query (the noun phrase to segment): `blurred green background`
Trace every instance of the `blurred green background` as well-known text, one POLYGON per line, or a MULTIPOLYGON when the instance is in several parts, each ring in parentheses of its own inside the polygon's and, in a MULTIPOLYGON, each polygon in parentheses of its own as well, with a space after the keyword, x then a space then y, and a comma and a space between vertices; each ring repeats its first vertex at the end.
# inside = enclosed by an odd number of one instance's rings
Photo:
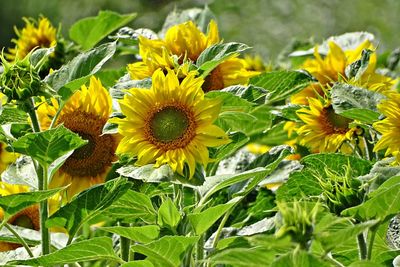
POLYGON ((368 31, 375 34, 379 42, 379 51, 390 50, 399 45, 397 32, 400 24, 400 1, 396 0, 332 0, 318 1, 296 0, 211 0, 207 1, 193 0, 177 0, 173 1, 161 0, 81 0, 77 1, 57 0, 1 0, 0 19, 0 47, 8 47, 12 45, 10 41, 15 35, 13 28, 14 24, 21 29, 24 24, 20 17, 29 16, 37 18, 39 14, 49 17, 54 26, 61 22, 64 36, 68 36, 68 27, 82 17, 97 15, 98 11, 107 9, 122 13, 138 12, 138 16, 129 26, 135 28, 146 27, 156 31, 160 29, 167 14, 175 8, 181 9, 193 7, 203 7, 206 3, 216 15, 219 25, 221 35, 225 41, 236 41, 245 43, 253 47, 253 53, 258 53, 266 60, 274 59, 281 50, 294 38, 301 40, 305 40, 312 37, 317 41, 321 41, 327 37, 351 31, 368 31))

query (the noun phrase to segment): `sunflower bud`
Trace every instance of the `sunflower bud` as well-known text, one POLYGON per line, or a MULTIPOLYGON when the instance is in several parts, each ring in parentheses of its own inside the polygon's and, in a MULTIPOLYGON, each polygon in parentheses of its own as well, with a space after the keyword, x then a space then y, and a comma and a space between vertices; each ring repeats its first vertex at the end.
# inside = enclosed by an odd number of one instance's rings
POLYGON ((323 196, 326 201, 326 203, 332 213, 339 215, 344 210, 351 207, 356 206, 362 203, 364 192, 361 181, 357 179, 351 177, 350 168, 349 166, 346 166, 344 175, 339 174, 330 170, 326 169, 324 170, 328 178, 324 179, 317 177, 319 181, 320 185, 323 190, 323 196))
POLYGON ((30 97, 34 96, 43 95, 43 93, 41 93, 42 83, 38 73, 33 67, 30 63, 29 59, 31 54, 30 52, 23 60, 17 60, 11 63, 6 61, 2 55, 1 58, 4 70, 0 77, 0 88, 1 92, 7 96, 8 101, 15 100, 19 101, 23 101, 30 97))
POLYGON ((277 206, 279 211, 277 218, 276 223, 278 230, 275 234, 277 238, 289 235, 293 241, 299 244, 301 248, 306 249, 308 248, 311 240, 316 220, 316 218, 320 205, 319 203, 303 201, 296 201, 294 202, 277 202, 277 206))

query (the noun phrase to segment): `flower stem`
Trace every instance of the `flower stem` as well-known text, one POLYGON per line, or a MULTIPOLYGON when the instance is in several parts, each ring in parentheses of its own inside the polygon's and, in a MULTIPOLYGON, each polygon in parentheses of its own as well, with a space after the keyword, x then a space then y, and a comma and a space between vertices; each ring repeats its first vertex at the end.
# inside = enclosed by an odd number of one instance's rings
POLYGON ((363 233, 362 233, 358 235, 357 234, 357 238, 359 250, 360 259, 363 260, 367 259, 367 246, 363 233))
POLYGON ((372 253, 374 241, 379 224, 377 225, 376 225, 370 228, 371 235, 370 238, 368 245, 368 248, 367 259, 370 260, 372 256, 372 253))
MULTIPOLYGON (((50 236, 49 231, 45 224, 48 217, 48 203, 47 199, 39 202, 40 224, 40 228, 42 240, 42 255, 47 255, 50 251, 50 236)), ((38 187, 39 191, 47 190, 48 186, 48 178, 47 174, 48 172, 48 168, 45 168, 39 164, 35 164, 36 168, 36 172, 38 177, 38 187)), ((28 109, 27 111, 29 116, 31 120, 32 127, 35 132, 41 132, 39 123, 35 109, 33 99, 29 99, 27 102, 28 109)))
POLYGON ((22 245, 25 249, 29 255, 30 257, 34 257, 34 256, 31 250, 25 241, 11 226, 7 223, 4 226, 13 234, 22 245))
MULTIPOLYGON (((120 243, 121 257, 125 262, 129 262, 130 260, 130 239, 127 238, 120 235, 120 243)), ((120 226, 127 227, 131 226, 130 225, 129 223, 122 223, 121 221, 120 226)))

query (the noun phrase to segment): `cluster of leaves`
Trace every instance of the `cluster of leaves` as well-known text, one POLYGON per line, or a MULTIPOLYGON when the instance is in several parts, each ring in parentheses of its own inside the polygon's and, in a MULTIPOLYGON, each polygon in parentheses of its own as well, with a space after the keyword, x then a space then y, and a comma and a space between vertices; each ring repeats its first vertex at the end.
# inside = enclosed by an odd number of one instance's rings
MULTIPOLYGON (((53 239, 51 253, 44 255, 24 255, 25 248, 18 248, 19 253, 3 252, 6 265, 53 266, 68 264, 92 264, 87 266, 359 266, 389 266, 399 253, 396 236, 391 239, 393 244, 388 244, 387 233, 391 219, 400 212, 400 170, 381 161, 337 153, 327 154, 310 154, 297 161, 286 160, 294 149, 284 144, 289 139, 283 125, 289 120, 299 120, 295 112, 301 107, 286 104, 286 99, 316 80, 306 72, 279 69, 273 71, 263 73, 251 79, 249 85, 236 85, 205 94, 207 98, 222 99, 222 111, 216 123, 230 134, 231 143, 209 150, 213 160, 205 170, 198 169, 200 180, 187 184, 166 165, 159 168, 148 165, 139 167, 129 164, 123 158, 115 164, 107 182, 92 187, 82 192, 48 218, 42 226, 64 228, 68 236, 60 245, 53 239), (235 163, 235 168, 226 173, 219 172, 224 162, 233 162, 245 145, 254 142, 272 147, 268 152, 235 163), (283 183, 274 193, 264 185, 283 183), (358 181, 347 183, 334 176, 358 181), (356 195, 358 201, 347 201, 356 195), (334 205, 339 200, 340 208, 334 205)), ((115 99, 121 99, 126 88, 137 87, 148 88, 151 83, 148 79, 140 81, 127 80, 124 69, 106 69, 105 63, 122 55, 138 53, 138 35, 157 36, 152 30, 122 28, 134 18, 135 14, 121 15, 106 10, 96 17, 86 18, 73 25, 70 30, 70 37, 81 51, 58 69, 42 79, 41 83, 59 97, 60 108, 76 90, 94 75, 100 78, 115 99), (106 36, 116 40, 110 42, 106 36)), ((13 151, 29 157, 38 165, 47 182, 73 151, 86 143, 79 136, 62 126, 39 132, 31 128, 26 111, 30 114, 32 106, 19 104, 2 107, 0 117, 2 139, 7 142, 13 151)), ((350 119, 357 119, 365 129, 380 116, 376 107, 381 95, 347 84, 337 83, 331 88, 335 112, 350 119)), ((1 197, 0 206, 4 211, 0 234, 0 241, 25 242, 29 247, 41 244, 41 238, 6 223, 8 219, 29 206, 42 202, 63 189, 41 190, 39 182, 39 190, 1 197)), ((211 46, 200 55, 196 63, 199 70, 204 77, 229 56, 246 50, 248 46, 238 43, 222 43, 211 46)), ((206 8, 174 12, 168 17, 161 33, 172 25, 193 19, 204 31, 213 14, 206 8)), ((24 183, 37 188, 37 178, 28 167, 33 163, 25 158, 7 169, 2 177, 9 182, 24 183)), ((40 66, 51 56, 51 49, 37 49, 30 57, 32 66, 40 66)), ((115 132, 115 125, 107 124, 103 131, 109 133, 115 132)), ((396 72, 393 54, 388 60, 392 72, 396 72)), ((361 67, 354 66, 352 72, 355 77, 363 66, 361 61, 361 67)), ((297 59, 280 63, 296 64, 297 59)))

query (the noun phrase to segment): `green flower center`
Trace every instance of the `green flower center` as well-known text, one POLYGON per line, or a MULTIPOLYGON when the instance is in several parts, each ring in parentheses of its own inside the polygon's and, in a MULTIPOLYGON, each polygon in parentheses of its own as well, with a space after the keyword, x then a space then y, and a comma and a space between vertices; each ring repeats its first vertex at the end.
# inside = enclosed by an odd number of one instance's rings
POLYGON ((153 115, 150 121, 150 126, 152 134, 157 141, 164 143, 168 143, 183 137, 189 126, 189 119, 184 111, 176 107, 165 107, 153 115))

